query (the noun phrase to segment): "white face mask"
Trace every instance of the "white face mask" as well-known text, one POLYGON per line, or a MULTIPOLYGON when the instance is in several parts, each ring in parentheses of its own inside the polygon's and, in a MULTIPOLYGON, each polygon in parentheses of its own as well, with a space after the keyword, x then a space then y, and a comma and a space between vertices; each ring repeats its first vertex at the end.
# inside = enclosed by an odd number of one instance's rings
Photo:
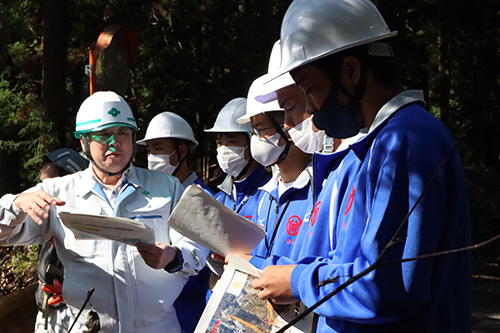
POLYGON ((312 128, 312 117, 309 117, 288 131, 292 140, 299 149, 306 153, 311 154, 322 151, 323 149, 325 133, 322 129, 315 133, 312 128))
POLYGON ((220 146, 217 150, 217 157, 218 163, 223 172, 232 176, 232 177, 236 177, 240 174, 247 164, 248 162, 244 157, 245 151, 247 147, 229 146, 220 146))
POLYGON ((266 167, 274 163, 279 157, 285 149, 287 145, 285 144, 281 146, 277 145, 281 136, 278 132, 276 134, 268 138, 259 138, 255 135, 252 135, 250 145, 253 158, 260 164, 266 167))
POLYGON ((176 151, 176 150, 170 154, 155 155, 151 154, 148 155, 148 169, 150 170, 154 170, 163 172, 172 175, 173 173, 177 167, 177 165, 173 166, 170 163, 170 156, 172 156, 176 151))

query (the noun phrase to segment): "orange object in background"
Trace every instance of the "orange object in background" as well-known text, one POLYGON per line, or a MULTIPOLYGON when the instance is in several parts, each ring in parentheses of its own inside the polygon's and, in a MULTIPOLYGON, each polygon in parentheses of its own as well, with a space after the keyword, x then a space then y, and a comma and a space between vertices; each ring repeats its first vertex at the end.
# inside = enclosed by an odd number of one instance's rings
POLYGON ((139 58, 139 53, 137 40, 133 32, 129 27, 120 25, 109 25, 102 31, 97 40, 95 48, 89 51, 90 79, 90 95, 97 91, 113 91, 121 95, 125 95, 128 87, 130 75, 130 70, 137 62, 139 58))

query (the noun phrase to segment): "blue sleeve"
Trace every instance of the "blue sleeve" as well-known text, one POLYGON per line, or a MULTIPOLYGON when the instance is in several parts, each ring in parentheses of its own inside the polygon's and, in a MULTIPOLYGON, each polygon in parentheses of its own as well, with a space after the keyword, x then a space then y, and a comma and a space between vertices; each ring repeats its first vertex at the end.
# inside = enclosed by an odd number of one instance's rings
POLYGON ((273 255, 267 258, 263 258, 258 256, 253 256, 250 261, 254 266, 260 269, 263 269, 268 266, 277 265, 292 265, 305 264, 312 263, 318 257, 312 257, 312 256, 300 258, 299 260, 293 260, 289 258, 284 256, 273 255))
POLYGON ((209 194, 213 197, 215 196, 215 193, 204 183, 199 179, 198 178, 193 182, 196 184, 200 186, 209 194))
MULTIPOLYGON (((424 189, 453 145, 447 137, 440 137, 436 130, 429 136, 405 128, 406 135, 397 135, 397 129, 392 128, 387 134, 378 137, 352 184, 352 189, 345 194, 337 220, 336 232, 339 240, 335 249, 330 252, 328 259, 320 258, 308 265, 300 265, 295 268, 290 282, 294 296, 310 307, 345 281, 366 269, 373 264, 419 198, 424 189), (317 289, 318 283, 329 278, 337 281, 317 289)), ((435 282, 453 278, 454 273, 460 272, 460 263, 451 256, 444 256, 438 259, 434 258, 382 266, 364 276, 330 299, 315 310, 319 315, 358 323, 371 324, 385 323, 409 318, 430 301, 435 282)), ((382 261, 388 262, 465 246, 470 238, 468 232, 468 212, 464 177, 459 155, 456 151, 453 156, 432 182, 428 190, 418 203, 399 234, 398 243, 388 250, 382 261)))

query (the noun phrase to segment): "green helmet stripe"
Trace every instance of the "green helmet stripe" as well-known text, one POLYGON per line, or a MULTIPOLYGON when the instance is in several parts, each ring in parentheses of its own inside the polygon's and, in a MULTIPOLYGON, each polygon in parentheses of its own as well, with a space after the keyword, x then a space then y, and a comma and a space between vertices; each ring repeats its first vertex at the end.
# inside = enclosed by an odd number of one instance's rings
POLYGON ((102 119, 96 119, 94 120, 88 121, 86 122, 78 123, 77 122, 76 127, 83 126, 89 124, 101 122, 102 119))
POLYGON ((135 123, 135 119, 130 117, 127 117, 127 120, 135 123))

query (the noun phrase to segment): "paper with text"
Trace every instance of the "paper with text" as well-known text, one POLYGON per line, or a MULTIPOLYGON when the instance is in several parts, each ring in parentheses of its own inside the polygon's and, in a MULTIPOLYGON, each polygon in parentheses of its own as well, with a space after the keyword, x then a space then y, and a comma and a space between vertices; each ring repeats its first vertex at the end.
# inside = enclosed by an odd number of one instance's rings
POLYGON ((231 253, 240 254, 249 254, 265 236, 266 234, 263 228, 257 224, 239 215, 219 202, 199 187, 195 185, 190 185, 185 191, 169 218, 168 224, 174 229, 186 237, 191 239, 196 243, 212 251, 221 255, 226 256, 231 253))
POLYGON ((155 244, 155 235, 153 229, 141 222, 126 218, 105 216, 101 215, 81 214, 65 212, 59 212, 59 216, 65 226, 71 230, 75 236, 75 239, 107 239, 131 245, 140 243, 149 244, 155 244))

